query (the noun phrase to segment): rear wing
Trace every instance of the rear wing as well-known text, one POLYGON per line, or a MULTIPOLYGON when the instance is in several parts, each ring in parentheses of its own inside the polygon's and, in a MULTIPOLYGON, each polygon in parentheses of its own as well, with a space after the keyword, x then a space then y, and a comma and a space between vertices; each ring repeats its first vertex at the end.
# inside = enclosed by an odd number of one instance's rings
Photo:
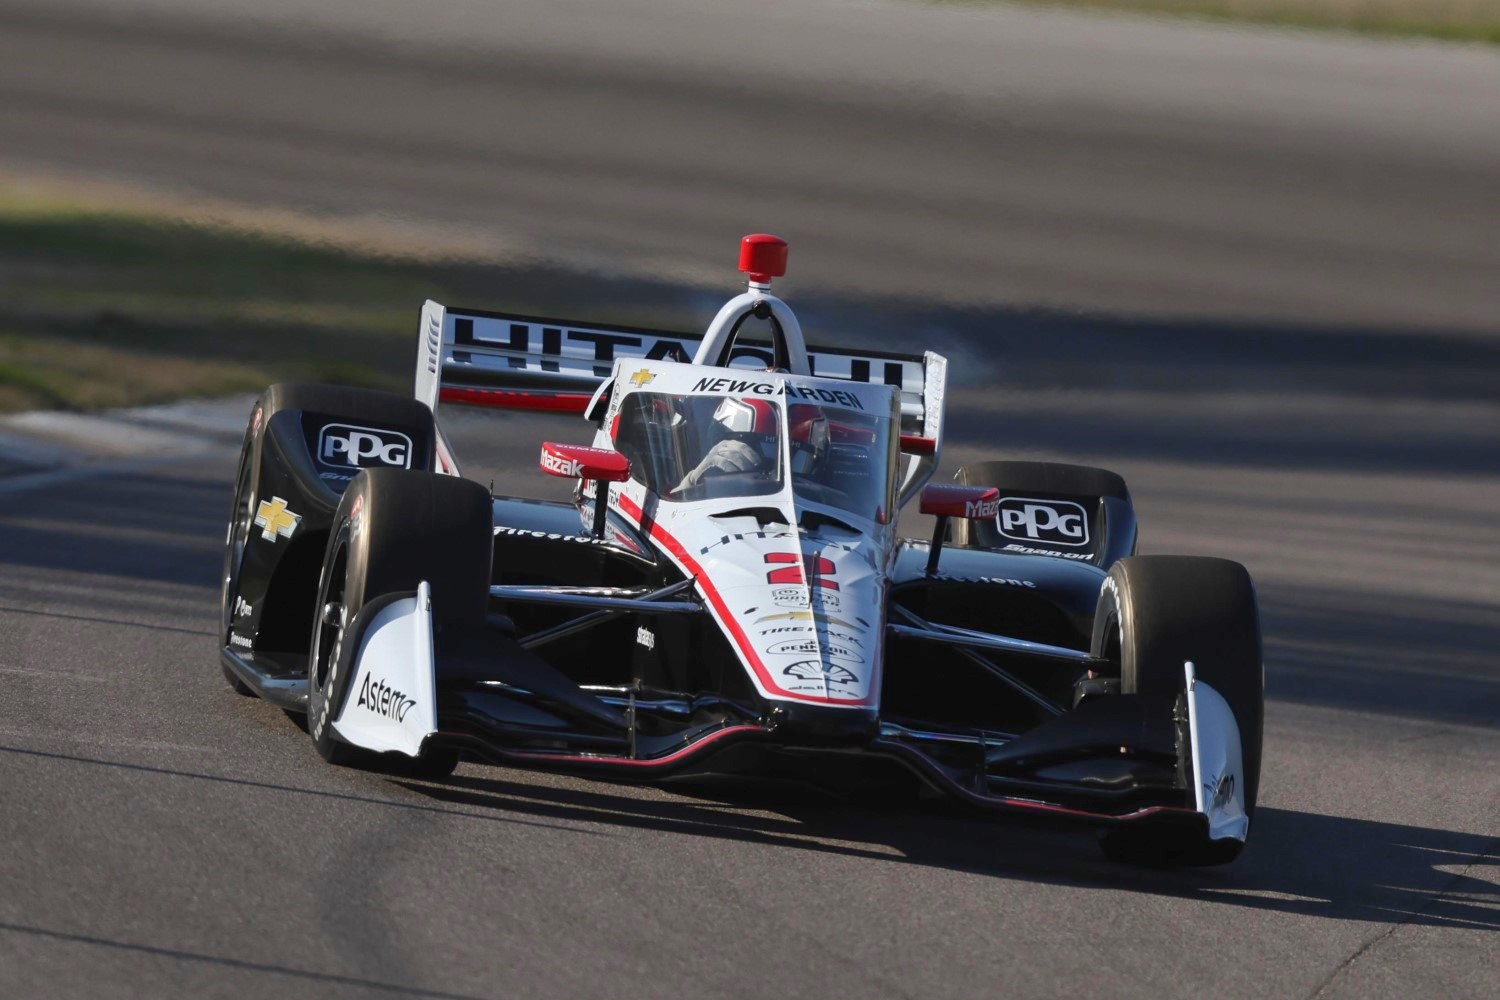
MULTIPOLYGON (((429 299, 422 309, 414 395, 435 412, 441 402, 509 409, 583 413, 600 385, 610 376, 616 359, 631 358, 692 362, 703 335, 447 307, 429 299)), ((947 359, 933 352, 916 355, 808 346, 807 352, 812 374, 817 377, 889 384, 900 391, 903 449, 919 458, 907 472, 902 492, 903 502, 930 477, 940 446, 947 359)), ((729 354, 729 365, 763 370, 774 365, 771 346, 735 340, 729 354)))

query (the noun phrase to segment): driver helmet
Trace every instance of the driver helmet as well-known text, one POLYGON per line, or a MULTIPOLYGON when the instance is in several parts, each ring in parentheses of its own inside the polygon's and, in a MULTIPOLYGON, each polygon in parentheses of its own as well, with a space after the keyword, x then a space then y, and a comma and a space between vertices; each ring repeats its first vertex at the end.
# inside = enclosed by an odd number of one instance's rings
POLYGON ((775 406, 766 400, 753 399, 725 398, 716 408, 713 418, 725 432, 726 439, 733 438, 749 444, 764 459, 774 459, 777 447, 777 418, 775 406))
POLYGON ((788 407, 788 419, 792 473, 800 475, 811 475, 821 468, 829 451, 830 439, 829 422, 821 407, 809 404, 796 404, 788 407))

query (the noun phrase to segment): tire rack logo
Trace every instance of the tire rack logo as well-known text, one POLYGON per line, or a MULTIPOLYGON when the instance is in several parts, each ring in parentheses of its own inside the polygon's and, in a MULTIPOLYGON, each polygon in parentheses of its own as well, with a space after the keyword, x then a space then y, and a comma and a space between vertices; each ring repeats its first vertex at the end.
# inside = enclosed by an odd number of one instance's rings
POLYGON ((863 639, 851 633, 834 631, 822 625, 791 625, 789 626, 779 626, 760 630, 759 634, 763 636, 780 635, 795 633, 816 632, 820 639, 859 645, 863 646, 863 639))
POLYGON ((1070 501, 1007 497, 1000 500, 997 525, 1002 536, 1016 540, 1077 547, 1087 545, 1089 541, 1087 513, 1081 505, 1070 501))
POLYGON ((390 687, 382 680, 366 675, 359 692, 357 707, 365 708, 372 713, 401 723, 409 710, 415 705, 415 701, 403 693, 390 687))
POLYGON ((811 660, 797 662, 784 668, 783 674, 803 680, 823 680, 829 684, 852 685, 860 683, 858 676, 846 668, 835 664, 827 664, 811 660))
POLYGON ((566 478, 579 478, 582 474, 582 466, 580 462, 551 452, 544 448, 541 454, 541 464, 542 468, 552 474, 566 478))
POLYGON ((412 440, 405 434, 397 431, 342 424, 328 424, 319 431, 318 460, 328 466, 354 468, 381 467, 411 468, 412 440))

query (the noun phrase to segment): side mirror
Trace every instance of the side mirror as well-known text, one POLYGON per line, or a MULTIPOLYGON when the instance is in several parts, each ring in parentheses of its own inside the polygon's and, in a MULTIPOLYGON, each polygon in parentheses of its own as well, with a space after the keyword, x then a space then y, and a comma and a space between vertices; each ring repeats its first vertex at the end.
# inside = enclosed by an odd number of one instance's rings
POLYGON ((921 491, 920 513, 937 516, 937 521, 929 551, 926 575, 930 577, 935 575, 950 517, 980 520, 995 518, 998 514, 1000 501, 999 490, 993 487, 951 484, 929 484, 921 491))
POLYGON ((626 457, 613 451, 585 446, 548 442, 541 445, 540 467, 543 472, 563 478, 577 478, 607 482, 618 482, 628 480, 630 473, 630 463, 626 457))
POLYGON ((612 450, 544 441, 541 447, 540 468, 548 474, 564 478, 575 478, 595 481, 593 529, 594 537, 604 539, 607 524, 608 483, 626 481, 630 476, 630 461, 624 456, 612 450))
POLYGON ((955 484, 929 484, 922 490, 920 502, 921 513, 944 517, 958 517, 977 520, 990 519, 998 516, 1000 496, 996 487, 974 486, 955 484))
POLYGON ((930 456, 936 454, 937 442, 935 438, 917 435, 901 434, 899 440, 901 454, 924 456, 930 456))

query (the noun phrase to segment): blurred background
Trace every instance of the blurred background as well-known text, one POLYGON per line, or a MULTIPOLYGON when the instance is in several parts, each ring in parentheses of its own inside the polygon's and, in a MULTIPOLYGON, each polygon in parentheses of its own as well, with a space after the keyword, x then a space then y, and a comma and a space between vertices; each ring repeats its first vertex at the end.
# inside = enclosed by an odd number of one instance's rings
MULTIPOLYGON (((1431 901, 1452 872, 1401 847, 1492 858, 1500 793, 1494 771, 1459 751, 1500 724, 1500 390, 1500 0, 1090 0, 1028 3, 879 0, 456 0, 417 4, 378 0, 0 0, 0 412, 0 479, 156 451, 199 425, 205 455, 203 537, 170 537, 209 609, 221 502, 249 394, 278 379, 318 379, 409 391, 421 301, 686 330, 701 329, 742 280, 733 267, 741 234, 772 231, 791 242, 790 274, 777 284, 812 342, 945 352, 953 361, 943 476, 967 460, 1021 456, 1100 464, 1126 475, 1143 521, 1142 551, 1216 554, 1245 561, 1256 578, 1265 622, 1270 699, 1266 801, 1271 843, 1240 875, 1288 898, 1270 909, 1336 919, 1278 972, 1288 993, 1311 986, 1386 914, 1428 913, 1417 925, 1478 929, 1455 969, 1494 957, 1495 881, 1483 882, 1456 917, 1431 901), (1393 733, 1434 741, 1399 756, 1412 796, 1369 772, 1393 733), (1285 861, 1300 840, 1326 857, 1355 832, 1379 847, 1337 866, 1285 861), (1377 824, 1352 830, 1296 823, 1330 814, 1377 824), (203 399, 199 409, 84 413, 203 399), (1356 875, 1384 863, 1378 887, 1356 875)), ((534 470, 536 440, 585 436, 571 421, 448 414, 468 474, 522 494, 554 492, 534 470)), ((14 532, 41 529, 11 514, 10 566, 51 567, 14 532)), ((1212 984, 1215 957, 1188 964, 1177 985, 1212 984)), ((1387 986, 1417 989, 1436 966, 1419 961, 1387 986)))
MULTIPOLYGON (((1273 602, 1277 585, 1348 588, 1406 604, 1414 585, 1459 602, 1500 593, 1491 488, 1500 465, 1500 68, 1496 0, 1135 0, 1104 5, 1247 19, 1258 27, 979 2, 595 0, 419 5, 387 1, 3 0, 0 12, 0 410, 91 409, 252 392, 279 378, 323 379, 408 391, 422 300, 574 318, 699 330, 742 279, 732 270, 741 233, 773 231, 792 242, 791 273, 777 288, 797 307, 811 341, 942 351, 954 359, 948 461, 1019 454, 1087 461, 1123 471, 1146 507, 1144 548, 1219 552, 1249 562, 1273 602), (1470 45, 1389 39, 1391 33, 1471 39, 1470 45)), ((488 432, 467 452, 470 474, 546 491, 488 432)))

